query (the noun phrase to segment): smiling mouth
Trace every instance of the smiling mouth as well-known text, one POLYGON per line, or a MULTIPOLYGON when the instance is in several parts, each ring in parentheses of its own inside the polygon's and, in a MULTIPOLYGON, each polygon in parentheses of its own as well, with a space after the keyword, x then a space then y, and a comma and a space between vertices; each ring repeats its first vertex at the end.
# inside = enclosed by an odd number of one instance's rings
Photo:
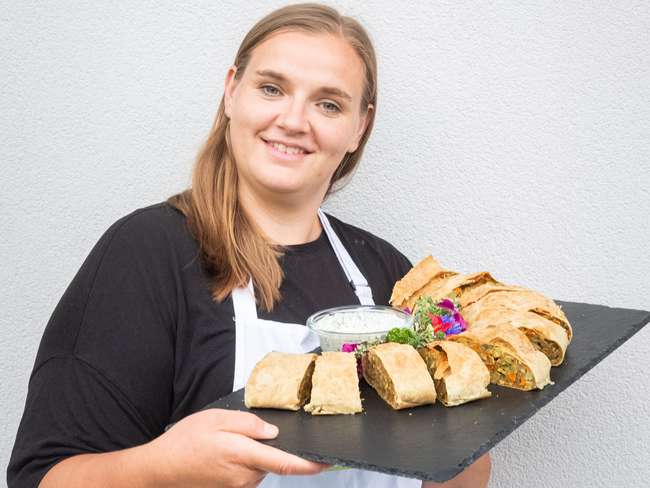
POLYGON ((302 156, 306 155, 311 154, 311 152, 297 146, 286 145, 284 144, 272 141, 268 141, 262 138, 266 145, 275 151, 275 152, 290 156, 302 156))
POLYGON ((285 144, 272 141, 267 141, 262 139, 271 155, 277 159, 287 161, 298 161, 304 159, 308 155, 313 153, 308 151, 307 151, 300 147, 283 145, 285 144))

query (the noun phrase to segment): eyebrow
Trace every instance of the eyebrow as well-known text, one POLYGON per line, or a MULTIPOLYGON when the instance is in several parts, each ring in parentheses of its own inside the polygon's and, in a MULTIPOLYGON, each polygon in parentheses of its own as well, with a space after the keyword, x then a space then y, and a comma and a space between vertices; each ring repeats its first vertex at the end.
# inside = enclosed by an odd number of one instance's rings
MULTIPOLYGON (((324 86, 319 89, 320 92, 326 94, 340 97, 347 100, 351 102, 352 98, 348 93, 336 87, 332 87, 324 86)), ((261 77, 267 77, 275 80, 279 82, 288 82, 288 79, 282 74, 272 70, 257 70, 256 74, 261 77)))

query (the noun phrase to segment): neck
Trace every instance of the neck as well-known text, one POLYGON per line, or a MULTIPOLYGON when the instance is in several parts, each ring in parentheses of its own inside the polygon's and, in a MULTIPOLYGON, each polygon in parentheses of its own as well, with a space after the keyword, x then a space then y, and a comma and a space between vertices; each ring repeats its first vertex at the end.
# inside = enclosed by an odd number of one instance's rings
POLYGON ((240 188, 239 193, 240 202, 249 217, 253 219, 257 225, 271 242, 278 245, 293 245, 306 243, 316 240, 321 232, 321 225, 317 213, 320 203, 320 199, 300 203, 262 200, 252 192, 240 188))

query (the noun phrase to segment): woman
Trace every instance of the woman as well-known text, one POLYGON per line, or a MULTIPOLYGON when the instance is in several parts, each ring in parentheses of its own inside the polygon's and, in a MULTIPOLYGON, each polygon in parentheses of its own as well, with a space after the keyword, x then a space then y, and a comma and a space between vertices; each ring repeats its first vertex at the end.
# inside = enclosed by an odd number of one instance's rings
MULTIPOLYGON (((325 6, 306 4, 283 8, 262 19, 246 36, 226 77, 224 95, 212 130, 198 158, 191 189, 162 204, 139 210, 115 223, 94 248, 57 307, 45 331, 30 382, 28 397, 8 471, 9 486, 73 487, 92 486, 263 486, 421 486, 419 481, 356 470, 320 473, 325 468, 256 441, 276 437, 277 428, 248 413, 217 410, 199 411, 206 404, 243 386, 255 362, 271 349, 300 352, 312 350, 318 342, 303 324, 310 313, 332 306, 353 303, 387 303, 393 283, 411 267, 407 259, 385 241, 319 211, 325 196, 356 167, 372 127, 376 104, 376 63, 371 43, 358 23, 325 6), (177 424, 165 433, 164 426, 173 422, 177 424)), ((479 486, 487 484, 489 460, 485 458, 444 486, 479 486)))

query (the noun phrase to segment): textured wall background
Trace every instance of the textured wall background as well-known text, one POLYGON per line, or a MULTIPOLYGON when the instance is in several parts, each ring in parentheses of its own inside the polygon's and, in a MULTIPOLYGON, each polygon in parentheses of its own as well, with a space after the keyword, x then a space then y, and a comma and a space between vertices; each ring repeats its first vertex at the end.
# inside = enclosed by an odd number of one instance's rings
MULTIPOLYGON (((446 266, 463 271, 489 270, 502 281, 533 287, 559 299, 650 309, 648 288, 650 223, 650 8, 647 2, 457 2, 382 2, 339 1, 334 4, 364 22, 374 38, 380 61, 380 101, 376 127, 355 180, 325 206, 335 214, 387 238, 415 261, 430 252, 446 266)), ((221 95, 223 79, 241 38, 258 18, 283 2, 248 1, 138 2, 4 1, 0 1, 0 64, 2 68, 0 108, 1 194, 0 291, 0 414, 1 418, 0 465, 6 467, 24 404, 28 378, 44 327, 57 301, 96 240, 114 220, 136 208, 157 202, 187 185, 193 157, 210 126, 221 95)), ((646 486, 650 475, 647 445, 650 434, 650 390, 646 372, 650 350, 650 327, 645 328, 495 448, 492 487, 646 486)))

